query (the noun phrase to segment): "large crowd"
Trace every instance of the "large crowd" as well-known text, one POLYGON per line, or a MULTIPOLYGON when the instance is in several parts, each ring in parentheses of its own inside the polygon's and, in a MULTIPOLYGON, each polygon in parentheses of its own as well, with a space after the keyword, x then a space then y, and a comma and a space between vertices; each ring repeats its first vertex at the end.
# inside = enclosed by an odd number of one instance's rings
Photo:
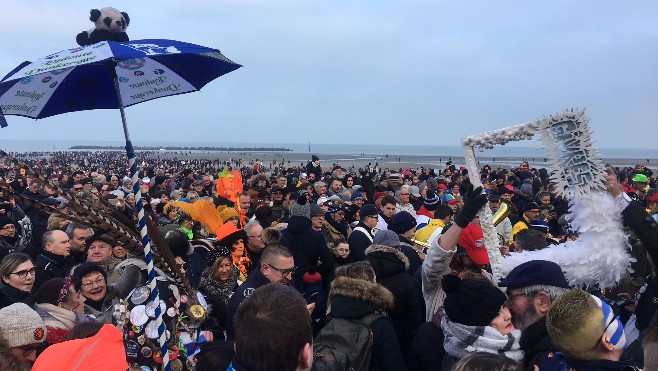
POLYGON ((658 370, 658 284, 654 262, 658 257, 658 192, 652 171, 642 166, 609 169, 604 187, 623 207, 621 214, 635 261, 616 289, 604 290, 595 285, 572 287, 557 263, 535 259, 519 265, 500 280, 494 278, 478 215, 483 206, 491 208, 503 258, 520 252, 550 249, 552 245, 579 239, 580 232, 571 225, 568 201, 558 195, 546 169, 535 169, 526 161, 511 169, 483 165, 477 175, 450 161, 442 168, 383 168, 376 163, 359 168, 323 164, 317 155, 298 167, 277 159, 269 163, 238 158, 224 161, 182 158, 160 158, 157 152, 142 152, 138 161, 138 187, 133 187, 124 156, 117 152, 84 152, 14 153, 19 163, 4 159, 0 168, 0 370, 152 370, 164 364, 159 342, 168 340, 171 370, 550 370, 658 370), (145 252, 128 240, 139 235, 140 208, 155 227, 149 229, 156 258, 154 286, 159 290, 159 301, 153 301, 145 252), (135 189, 140 188, 142 207, 138 207, 135 189), (98 223, 97 214, 111 223, 98 223), (483 188, 472 186, 473 176, 483 188))

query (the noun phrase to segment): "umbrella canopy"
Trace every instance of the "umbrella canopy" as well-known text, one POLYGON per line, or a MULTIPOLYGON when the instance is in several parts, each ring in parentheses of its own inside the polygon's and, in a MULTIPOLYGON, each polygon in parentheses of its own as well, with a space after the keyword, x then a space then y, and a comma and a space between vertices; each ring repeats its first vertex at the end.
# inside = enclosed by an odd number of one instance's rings
POLYGON ((38 119, 69 112, 97 109, 121 109, 113 79, 117 76, 124 108, 129 106, 161 97, 197 91, 214 79, 242 67, 221 54, 219 50, 184 42, 160 39, 148 39, 125 42, 106 41, 87 46, 64 50, 51 54, 32 63, 24 63, 20 65, 0 82, 0 109, 2 114, 23 116, 38 119))

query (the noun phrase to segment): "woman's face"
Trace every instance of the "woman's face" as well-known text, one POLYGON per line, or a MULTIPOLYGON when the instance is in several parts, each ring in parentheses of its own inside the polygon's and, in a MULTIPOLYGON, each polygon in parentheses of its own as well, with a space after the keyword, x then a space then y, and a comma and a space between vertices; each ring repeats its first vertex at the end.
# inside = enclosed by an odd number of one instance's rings
POLYGON ((134 206, 135 206, 135 197, 133 196, 129 196, 126 198, 126 202, 131 205, 134 206))
POLYGON ((232 245, 232 251, 233 251, 232 255, 236 257, 242 257, 244 254, 244 244, 242 239, 241 239, 237 241, 232 245))
POLYGON ((26 261, 18 266, 15 270, 8 275, 3 277, 3 281, 7 284, 22 291, 26 292, 30 292, 33 287, 35 279, 34 264, 30 261, 26 261), (21 278, 22 274, 25 277, 21 278))
POLYGON ((117 245, 113 247, 112 253, 115 258, 122 260, 127 257, 127 250, 121 245, 117 245))
POLYGON ((81 295, 81 291, 76 290, 72 284, 69 288, 69 293, 65 301, 60 304, 62 308, 68 309, 76 313, 80 314, 84 314, 84 303, 86 299, 85 297, 81 295))
POLYGON ((336 247, 337 254, 342 258, 346 258, 350 253, 350 249, 349 245, 345 243, 342 243, 337 246, 336 247))
POLYGON ((505 335, 515 330, 515 328, 511 321, 511 314, 508 308, 504 306, 502 306, 499 312, 497 317, 494 318, 490 324, 490 326, 498 330, 501 334, 505 335))
POLYGON ((176 218, 178 214, 178 210, 176 209, 172 209, 167 215, 170 220, 174 220, 176 218))
POLYGON ((8 224, 7 224, 1 228, 0 229, 0 236, 9 237, 14 237, 16 233, 16 227, 14 224, 10 223, 8 224))
POLYGON ((222 258, 222 260, 218 268, 214 278, 218 281, 225 281, 229 279, 231 275, 232 265, 232 261, 228 258, 222 258))

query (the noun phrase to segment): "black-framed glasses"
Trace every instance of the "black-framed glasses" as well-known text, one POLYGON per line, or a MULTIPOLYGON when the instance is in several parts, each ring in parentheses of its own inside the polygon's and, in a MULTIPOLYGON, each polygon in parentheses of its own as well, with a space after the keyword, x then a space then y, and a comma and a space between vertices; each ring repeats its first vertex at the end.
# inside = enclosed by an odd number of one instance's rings
POLYGON ((27 277, 28 274, 33 275, 35 275, 35 267, 32 267, 32 268, 15 272, 10 273, 16 275, 20 278, 22 279, 27 277))
POLYGON ((268 266, 276 270, 281 273, 284 277, 290 274, 292 274, 291 275, 295 273, 297 269, 297 267, 295 266, 289 269, 280 269, 268 263, 267 264, 268 266))

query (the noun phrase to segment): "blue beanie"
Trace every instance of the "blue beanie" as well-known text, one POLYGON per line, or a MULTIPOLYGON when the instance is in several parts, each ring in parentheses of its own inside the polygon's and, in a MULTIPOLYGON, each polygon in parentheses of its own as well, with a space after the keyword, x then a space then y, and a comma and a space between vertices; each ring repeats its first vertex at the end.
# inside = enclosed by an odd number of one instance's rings
POLYGON ((410 213, 405 211, 401 211, 393 216, 391 224, 388 227, 389 229, 398 234, 401 234, 410 230, 416 227, 417 223, 414 217, 410 213))

